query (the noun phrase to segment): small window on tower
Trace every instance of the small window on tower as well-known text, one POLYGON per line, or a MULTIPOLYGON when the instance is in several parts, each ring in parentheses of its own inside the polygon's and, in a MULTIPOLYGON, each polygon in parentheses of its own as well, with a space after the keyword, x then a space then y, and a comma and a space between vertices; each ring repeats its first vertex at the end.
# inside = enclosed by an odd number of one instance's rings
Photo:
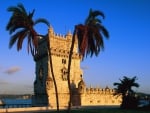
POLYGON ((65 81, 67 80, 67 69, 64 67, 65 68, 61 69, 62 75, 62 80, 65 81))
POLYGON ((66 64, 66 59, 62 59, 62 64, 66 64))

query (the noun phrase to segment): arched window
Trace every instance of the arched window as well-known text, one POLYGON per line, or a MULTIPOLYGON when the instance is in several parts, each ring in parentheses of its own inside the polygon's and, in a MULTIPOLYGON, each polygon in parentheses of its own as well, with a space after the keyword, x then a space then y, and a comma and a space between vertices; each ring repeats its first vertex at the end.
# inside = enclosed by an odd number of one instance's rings
POLYGON ((62 64, 66 64, 66 59, 62 59, 62 64))

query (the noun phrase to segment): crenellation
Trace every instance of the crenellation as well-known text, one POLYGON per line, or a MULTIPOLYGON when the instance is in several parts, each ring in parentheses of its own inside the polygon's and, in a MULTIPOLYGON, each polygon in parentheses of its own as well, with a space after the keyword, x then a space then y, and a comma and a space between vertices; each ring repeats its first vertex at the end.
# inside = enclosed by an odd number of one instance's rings
POLYGON ((99 88, 95 88, 89 87, 91 88, 86 88, 86 92, 84 93, 97 94, 113 94, 114 93, 114 89, 110 89, 102 88, 103 89, 99 88))

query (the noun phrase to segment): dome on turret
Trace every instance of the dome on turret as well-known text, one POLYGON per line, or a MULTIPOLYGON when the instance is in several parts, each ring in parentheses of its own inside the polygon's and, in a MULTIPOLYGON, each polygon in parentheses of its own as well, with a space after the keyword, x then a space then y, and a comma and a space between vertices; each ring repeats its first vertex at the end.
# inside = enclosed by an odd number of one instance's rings
POLYGON ((85 88, 85 84, 82 78, 81 80, 78 84, 78 90, 81 95, 82 92, 83 94, 86 89, 85 88))
POLYGON ((78 83, 78 87, 83 86, 85 86, 85 81, 84 83, 83 79, 78 83))
POLYGON ((49 33, 53 34, 54 32, 52 25, 50 25, 49 29, 49 33))

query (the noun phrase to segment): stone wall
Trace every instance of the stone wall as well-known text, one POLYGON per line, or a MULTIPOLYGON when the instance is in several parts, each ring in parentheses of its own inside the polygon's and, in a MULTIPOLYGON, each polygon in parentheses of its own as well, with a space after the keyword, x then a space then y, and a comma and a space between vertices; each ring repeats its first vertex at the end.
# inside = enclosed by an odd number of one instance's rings
POLYGON ((114 90, 113 89, 105 88, 104 89, 98 88, 86 88, 86 91, 85 92, 81 94, 81 105, 86 105, 86 106, 90 105, 88 106, 95 105, 120 105, 121 103, 121 95, 120 97, 116 97, 112 94, 114 94, 114 90))

